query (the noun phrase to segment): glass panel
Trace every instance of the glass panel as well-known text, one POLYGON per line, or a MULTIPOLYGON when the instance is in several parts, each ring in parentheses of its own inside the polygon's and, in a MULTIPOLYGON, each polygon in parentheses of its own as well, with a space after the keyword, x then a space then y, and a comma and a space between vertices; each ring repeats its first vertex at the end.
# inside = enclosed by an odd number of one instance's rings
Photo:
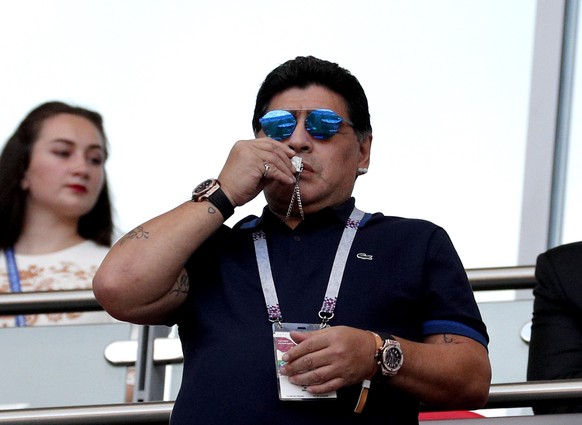
POLYGON ((79 405, 121 403, 126 401, 126 382, 127 368, 122 365, 114 365, 106 361, 104 353, 110 344, 130 339, 130 325, 126 323, 107 324, 56 326, 41 326, 21 328, 0 328, 0 360, 3 385, 0 385, 0 410, 18 408, 35 408, 65 405, 79 405))

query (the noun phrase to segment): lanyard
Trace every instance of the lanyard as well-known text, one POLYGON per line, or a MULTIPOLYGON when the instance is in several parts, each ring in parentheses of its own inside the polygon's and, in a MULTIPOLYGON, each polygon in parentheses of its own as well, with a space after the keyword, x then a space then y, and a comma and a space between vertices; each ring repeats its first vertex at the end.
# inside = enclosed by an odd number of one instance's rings
MULTIPOLYGON (((11 292, 13 293, 17 293, 21 292, 21 287, 20 278, 18 270, 16 263, 14 252, 12 248, 7 248, 5 252, 6 261, 11 292)), ((26 327, 26 318, 22 315, 15 316, 16 326, 19 327, 26 327)))
MULTIPOLYGON (((329 279, 326 292, 322 306, 318 314, 321 320, 320 328, 324 328, 333 317, 344 271, 350 250, 357 231, 363 218, 365 213, 354 207, 353 211, 345 225, 336 253, 329 279)), ((283 318, 278 299, 272 273, 265 234, 261 229, 253 233, 253 238, 260 279, 270 321, 281 324, 283 318)))

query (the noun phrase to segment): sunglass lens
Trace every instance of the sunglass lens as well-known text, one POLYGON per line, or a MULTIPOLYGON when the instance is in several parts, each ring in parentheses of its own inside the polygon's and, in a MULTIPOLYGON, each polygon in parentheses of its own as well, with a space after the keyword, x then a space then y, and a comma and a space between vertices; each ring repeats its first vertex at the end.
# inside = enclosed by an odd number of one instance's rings
POLYGON ((265 114, 259 121, 265 134, 269 137, 279 141, 289 138, 295 129, 297 123, 295 117, 290 112, 282 110, 273 110, 265 114))
POLYGON ((342 118, 333 111, 325 109, 319 109, 311 112, 306 119, 306 129, 311 135, 313 137, 317 139, 328 139, 337 133, 340 127, 342 120, 342 118))

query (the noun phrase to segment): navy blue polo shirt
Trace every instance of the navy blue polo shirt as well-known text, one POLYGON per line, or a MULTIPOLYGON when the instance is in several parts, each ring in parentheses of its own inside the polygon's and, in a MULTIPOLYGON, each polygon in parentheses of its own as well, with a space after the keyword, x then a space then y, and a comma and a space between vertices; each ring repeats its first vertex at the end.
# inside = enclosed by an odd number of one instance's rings
MULTIPOLYGON (((177 317, 184 355, 184 372, 182 384, 172 415, 172 424, 312 424, 415 424, 418 420, 418 401, 391 388, 382 381, 373 382, 363 414, 353 414, 360 390, 359 385, 340 389, 336 400, 280 401, 278 395, 272 332, 259 277, 252 235, 258 229, 265 231, 273 277, 284 322, 319 323, 318 313, 321 307, 339 240, 355 202, 353 198, 337 208, 328 208, 309 216, 294 229, 289 228, 265 208, 261 218, 247 217, 231 229, 223 225, 190 259, 186 265, 190 278, 190 292, 177 317)), ((428 221, 389 217, 376 213, 365 218, 355 237, 347 262, 331 326, 344 325, 398 336, 415 341, 422 341, 425 336, 437 333, 452 333, 470 337, 486 346, 488 338, 463 266, 446 232, 428 221)))

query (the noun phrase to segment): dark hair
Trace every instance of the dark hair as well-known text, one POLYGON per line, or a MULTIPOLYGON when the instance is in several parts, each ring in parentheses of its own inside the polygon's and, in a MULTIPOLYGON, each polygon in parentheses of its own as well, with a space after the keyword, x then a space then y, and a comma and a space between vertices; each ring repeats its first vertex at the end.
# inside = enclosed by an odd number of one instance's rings
POLYGON ((262 84, 257 95, 252 124, 254 132, 258 133, 261 128, 259 120, 267 111, 268 105, 274 96, 292 87, 305 88, 311 85, 319 85, 325 87, 342 96, 347 103, 349 118, 353 122, 353 127, 360 140, 365 136, 372 133, 367 98, 363 89, 356 77, 347 70, 334 63, 311 56, 303 57, 299 56, 282 64, 269 73, 262 84))
MULTIPOLYGON (((82 117, 90 121, 97 129, 103 138, 105 158, 107 157, 107 140, 104 130, 102 117, 99 113, 80 107, 72 106, 62 102, 52 101, 40 105, 31 111, 20 124, 14 133, 8 140, 0 156, 0 249, 5 249, 13 246, 22 232, 26 202, 26 193, 21 187, 21 182, 29 165, 32 148, 38 137, 44 121, 59 114, 68 114, 82 117)), ((106 175, 104 185, 95 205, 89 212, 80 218, 78 225, 79 235, 104 246, 111 246, 113 227, 111 206, 106 175)))

